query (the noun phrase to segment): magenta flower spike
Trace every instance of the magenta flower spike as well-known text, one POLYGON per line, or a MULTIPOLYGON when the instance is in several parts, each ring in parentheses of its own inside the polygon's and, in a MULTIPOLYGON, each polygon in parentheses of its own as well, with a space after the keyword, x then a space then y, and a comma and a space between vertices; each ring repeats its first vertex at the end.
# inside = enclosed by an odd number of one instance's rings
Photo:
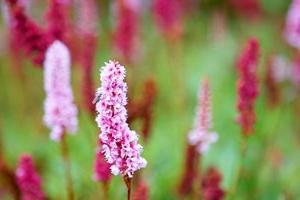
POLYGON ((21 199, 24 200, 43 200, 44 198, 44 194, 42 190, 41 184, 41 180, 33 164, 32 157, 29 155, 22 155, 20 158, 19 163, 16 170, 16 180, 19 188, 21 192, 21 199))
POLYGON ((51 42, 55 40, 60 40, 66 43, 68 34, 70 34, 70 24, 69 13, 69 9, 71 2, 68 0, 50 0, 49 3, 49 7, 46 13, 45 17, 47 21, 47 32, 51 40, 51 42))
POLYGON ((51 140, 59 141, 66 132, 71 133, 75 133, 77 129, 77 109, 73 101, 73 95, 70 82, 70 54, 68 49, 63 43, 59 41, 55 41, 47 50, 44 65, 44 85, 46 94, 46 98, 44 104, 45 113, 44 116, 44 121, 47 126, 51 129, 51 140))
POLYGON ((154 0, 153 3, 153 12, 155 21, 158 27, 158 28, 167 39, 174 40, 178 39, 182 35, 183 27, 182 21, 183 15, 180 0, 154 0))
POLYGON ((250 38, 247 43, 246 47, 241 54, 238 61, 237 68, 239 74, 239 78, 237 82, 237 88, 238 98, 237 107, 239 114, 237 118, 238 123, 241 125, 242 131, 245 136, 249 135, 253 132, 253 128, 255 121, 256 116, 255 115, 255 102, 259 92, 258 89, 258 81, 257 77, 256 70, 258 64, 259 52, 259 45, 258 41, 254 38, 250 38))
POLYGON ((285 29, 284 36, 287 42, 292 46, 300 50, 300 11, 299 13, 300 7, 300 0, 293 0, 293 1, 289 9, 287 16, 285 29))
POLYGON ((211 101, 211 97, 209 84, 208 80, 204 80, 201 89, 199 93, 199 101, 198 105, 196 118, 195 120, 194 127, 190 132, 188 136, 189 142, 191 145, 195 145, 198 152, 201 154, 206 153, 209 148, 211 144, 216 142, 218 138, 218 135, 214 132, 209 132, 212 127, 211 101))
POLYGON ((127 85, 124 81, 125 75, 125 68, 116 61, 110 61, 104 64, 106 65, 101 70, 101 86, 97 91, 98 102, 96 104, 96 109, 98 113, 96 121, 101 130, 100 137, 104 154, 107 161, 111 166, 110 167, 112 174, 131 178, 135 171, 145 167, 147 163, 145 159, 141 157, 142 147, 138 142, 138 137, 136 132, 130 129, 127 123, 127 111, 125 107, 127 103, 127 85))
POLYGON ((103 153, 100 148, 97 148, 96 157, 94 164, 94 173, 93 178, 95 181, 106 182, 110 181, 111 178, 110 167, 109 163, 107 163, 104 157, 103 153))
POLYGON ((15 47, 17 51, 21 49, 27 56, 31 58, 34 63, 40 65, 44 62, 44 54, 49 44, 49 38, 45 30, 36 23, 29 17, 25 14, 25 9, 18 0, 6 0, 6 2, 9 7, 9 17, 11 21, 11 28, 10 26, 11 36, 10 36, 14 41, 18 41, 15 47))
POLYGON ((116 23, 115 27, 114 36, 114 49, 118 56, 128 63, 133 62, 136 58, 136 54, 138 54, 139 44, 139 16, 141 11, 141 5, 140 0, 117 0, 115 6, 116 23))
POLYGON ((79 17, 78 18, 78 22, 77 26, 81 34, 90 34, 97 35, 98 15, 97 5, 95 0, 79 0, 77 8, 79 17))

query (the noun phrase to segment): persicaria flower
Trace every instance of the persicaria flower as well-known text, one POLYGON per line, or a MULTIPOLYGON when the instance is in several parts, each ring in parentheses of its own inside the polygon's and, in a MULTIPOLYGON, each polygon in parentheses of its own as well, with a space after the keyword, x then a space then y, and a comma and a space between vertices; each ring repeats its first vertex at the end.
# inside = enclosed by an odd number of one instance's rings
POLYGON ((17 169, 16 170, 16 180, 21 193, 22 200, 43 200, 44 198, 44 194, 42 190, 41 184, 41 180, 33 164, 33 163, 32 159, 30 155, 22 155, 20 158, 17 169))
POLYGON ((204 200, 220 200, 224 198, 225 193, 223 189, 221 187, 222 176, 218 170, 216 168, 210 167, 207 171, 203 177, 201 181, 201 185, 202 197, 204 200))
POLYGON ((209 148, 211 144, 216 142, 218 138, 218 135, 214 132, 209 132, 212 127, 211 101, 211 97, 209 84, 208 80, 204 80, 201 89, 199 93, 199 99, 196 118, 195 119, 194 127, 191 131, 188 136, 189 142, 191 145, 195 145, 198 152, 201 153, 205 153, 209 148))
POLYGON ((25 10, 23 6, 19 4, 18 0, 12 1, 7 0, 9 7, 9 14, 11 22, 11 28, 10 26, 12 40, 18 41, 18 46, 14 47, 24 51, 27 56, 31 57, 34 63, 40 65, 43 63, 44 58, 44 54, 50 42, 49 38, 47 34, 44 29, 39 26, 30 18, 25 14, 25 10))
POLYGON ((98 15, 97 6, 95 0, 80 0, 78 3, 78 10, 79 14, 78 21, 78 28, 81 34, 95 34, 97 30, 97 26, 98 22, 97 21, 98 15))
POLYGON ((238 116, 237 120, 241 125, 243 134, 248 135, 253 131, 253 126, 255 122, 255 117, 254 104, 256 99, 258 95, 258 83, 257 79, 256 70, 258 60, 259 52, 259 42, 255 39, 249 39, 246 49, 242 53, 239 59, 237 67, 239 75, 239 78, 237 82, 238 99, 237 108, 239 112, 239 116, 238 116))
POLYGON ((97 148, 96 157, 94 164, 94 172, 93 179, 96 181, 107 182, 111 179, 110 166, 105 160, 103 153, 100 148, 97 148))
POLYGON ((63 43, 59 41, 55 41, 47 50, 44 65, 44 86, 46 94, 46 97, 44 105, 45 112, 44 119, 45 124, 51 129, 51 139, 59 141, 65 132, 71 133, 75 133, 77 129, 77 109, 73 101, 73 95, 71 87, 70 78, 70 54, 68 49, 63 43))
POLYGON ((182 10, 180 0, 154 0, 153 5, 154 18, 159 29, 168 39, 175 40, 179 38, 181 36, 182 32, 182 10))
POLYGON ((47 34, 48 32, 50 39, 51 37, 51 42, 55 40, 59 40, 65 42, 67 42, 66 38, 70 32, 70 26, 68 8, 70 3, 69 0, 50 0, 49 3, 49 7, 45 17, 46 17, 47 23, 47 34))
POLYGON ((126 62, 130 62, 134 60, 134 55, 136 55, 138 47, 139 24, 140 4, 140 0, 117 0, 115 9, 116 13, 116 25, 114 35, 114 47, 117 54, 121 56, 126 62))
POLYGON ((287 16, 285 29, 284 36, 287 42, 292 46, 298 49, 300 49, 300 11, 299 13, 300 7, 300 0, 293 0, 293 1, 289 9, 287 16))
POLYGON ((125 68, 116 61, 109 61, 101 70, 101 86, 97 91, 97 95, 98 101, 96 105, 97 114, 96 121, 101 131, 100 138, 104 154, 107 161, 111 166, 111 170, 112 174, 116 175, 120 174, 125 177, 125 176, 132 177, 135 171, 145 167, 147 163, 145 159, 141 157, 142 147, 138 142, 138 137, 135 131, 129 129, 127 122, 127 111, 125 107, 127 103, 127 85, 124 81, 125 75, 125 68))

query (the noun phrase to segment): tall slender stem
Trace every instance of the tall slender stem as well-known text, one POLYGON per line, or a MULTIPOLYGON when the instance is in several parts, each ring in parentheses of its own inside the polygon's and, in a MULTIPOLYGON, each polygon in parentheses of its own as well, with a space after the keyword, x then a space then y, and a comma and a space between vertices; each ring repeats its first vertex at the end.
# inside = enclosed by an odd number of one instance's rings
POLYGON ((68 200, 74 200, 74 195, 72 183, 71 171, 69 155, 67 143, 65 134, 63 134, 60 144, 62 156, 63 158, 65 174, 66 183, 67 197, 68 200))
POLYGON ((126 185, 127 189, 127 199, 130 200, 131 198, 131 185, 132 179, 126 175, 126 176, 123 177, 123 179, 126 185))

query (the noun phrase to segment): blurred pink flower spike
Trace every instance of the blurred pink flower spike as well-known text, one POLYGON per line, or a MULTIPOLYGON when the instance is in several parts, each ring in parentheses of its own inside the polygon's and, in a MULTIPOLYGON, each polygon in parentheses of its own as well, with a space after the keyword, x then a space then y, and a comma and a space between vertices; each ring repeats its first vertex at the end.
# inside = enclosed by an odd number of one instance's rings
POLYGON ((194 124, 194 127, 190 132, 188 136, 189 142, 191 145, 195 145, 197 150, 200 154, 202 154, 208 151, 210 145, 218 140, 218 136, 215 132, 211 132, 208 130, 212 128, 212 123, 211 102, 211 97, 209 83, 207 79, 205 79, 202 83, 202 85, 199 94, 199 100, 198 105, 197 112, 194 124))
POLYGON ((257 72, 257 68, 260 51, 260 45, 257 39, 253 38, 248 39, 246 48, 242 52, 240 56, 238 61, 237 68, 239 76, 237 83, 237 90, 238 96, 237 109, 239 113, 237 120, 241 126, 242 132, 245 136, 250 136, 253 132, 254 126, 256 118, 255 109, 255 102, 257 97, 259 93, 257 72))
POLYGON ((97 5, 95 0, 80 0, 78 3, 78 9, 79 15, 77 24, 77 28, 78 28, 80 33, 90 35, 88 34, 97 35, 97 26, 99 22, 98 21, 98 14, 97 5))
POLYGON ((180 0, 154 0, 153 3, 153 12, 155 21, 158 28, 166 38, 172 41, 174 40, 178 40, 181 36, 183 31, 183 12, 182 14, 183 9, 180 0))
POLYGON ((96 108, 98 114, 96 118, 96 122, 101 130, 100 138, 104 154, 107 161, 111 166, 110 168, 113 175, 117 175, 121 174, 122 176, 131 178, 133 176, 134 172, 146 166, 147 162, 141 155, 143 148, 138 142, 138 137, 135 131, 131 130, 130 129, 127 123, 127 111, 125 107, 127 103, 127 85, 124 81, 125 75, 125 68, 116 61, 109 61, 101 70, 101 86, 97 91, 98 103, 97 101, 96 108))
POLYGON ((136 60, 139 53, 139 47, 140 49, 139 40, 139 20, 141 8, 140 0, 117 0, 116 3, 115 13, 116 17, 116 27, 114 33, 114 49, 117 55, 121 57, 125 62, 130 63, 136 60))
POLYGON ((19 188, 21 192, 21 199, 24 200, 41 200, 45 199, 44 196, 41 185, 41 180, 33 164, 32 157, 29 155, 22 155, 19 160, 19 162, 16 171, 16 180, 19 188))
POLYGON ((285 29, 284 36, 287 42, 292 46, 300 50, 300 0, 293 0, 289 9, 288 12, 287 16, 285 29))
POLYGON ((46 13, 45 18, 47 21, 47 32, 51 40, 51 42, 55 40, 60 40, 64 42, 68 42, 68 37, 70 33, 71 23, 69 17, 69 10, 70 4, 69 0, 50 0, 49 2, 48 9, 46 13))
POLYGON ((70 80, 70 54, 68 49, 63 43, 59 41, 54 41, 47 50, 44 65, 44 85, 46 94, 46 98, 44 104, 45 113, 44 116, 44 121, 47 127, 51 128, 51 140, 59 141, 65 132, 71 133, 75 133, 77 129, 78 124, 77 117, 77 108, 74 103, 72 90, 70 80))
POLYGON ((94 172, 93 179, 96 181, 106 182, 110 181, 111 177, 110 168, 110 166, 105 160, 103 153, 100 148, 97 148, 96 157, 94 164, 94 172))

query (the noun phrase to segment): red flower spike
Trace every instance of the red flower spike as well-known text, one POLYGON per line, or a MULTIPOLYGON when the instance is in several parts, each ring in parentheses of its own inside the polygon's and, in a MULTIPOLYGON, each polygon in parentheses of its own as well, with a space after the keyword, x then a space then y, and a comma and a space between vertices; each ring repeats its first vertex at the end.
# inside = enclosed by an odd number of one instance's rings
POLYGON ((209 168, 204 176, 203 178, 202 176, 201 187, 202 199, 205 200, 220 200, 224 198, 225 193, 221 187, 220 186, 221 180, 222 182, 222 177, 220 173, 217 169, 210 167, 212 168, 209 168))
POLYGON ((239 115, 237 119, 238 123, 241 125, 243 134, 246 135, 250 135, 253 131, 253 126, 255 122, 255 117, 254 104, 256 99, 258 95, 258 83, 257 79, 256 70, 258 60, 259 52, 259 42, 255 39, 249 39, 246 49, 242 53, 238 61, 237 69, 239 74, 239 78, 237 82, 237 86, 238 98, 237 108, 239 112, 239 115))

